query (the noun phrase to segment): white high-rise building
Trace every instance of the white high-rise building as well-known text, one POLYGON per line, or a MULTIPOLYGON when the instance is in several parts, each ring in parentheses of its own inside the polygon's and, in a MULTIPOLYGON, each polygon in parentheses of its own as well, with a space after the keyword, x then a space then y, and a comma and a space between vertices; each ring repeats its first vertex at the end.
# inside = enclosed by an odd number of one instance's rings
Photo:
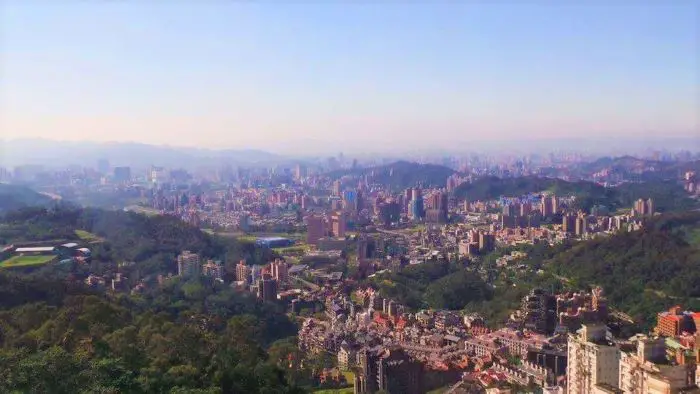
POLYGON ((626 393, 662 394, 679 392, 679 390, 693 385, 694 365, 674 365, 667 361, 665 342, 663 338, 651 339, 641 336, 636 338, 637 346, 636 351, 622 352, 619 369, 619 387, 626 393))
POLYGON ((589 324, 584 326, 574 334, 569 334, 568 343, 567 394, 593 394, 605 392, 611 388, 617 388, 619 379, 619 368, 620 352, 618 347, 608 341, 606 325, 601 324, 589 324))

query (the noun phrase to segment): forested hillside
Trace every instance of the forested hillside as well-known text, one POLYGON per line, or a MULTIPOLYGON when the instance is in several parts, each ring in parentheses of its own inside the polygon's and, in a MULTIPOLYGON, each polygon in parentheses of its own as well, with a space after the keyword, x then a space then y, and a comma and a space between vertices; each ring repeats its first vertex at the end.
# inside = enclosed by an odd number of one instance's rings
POLYGON ((268 360, 268 352, 277 352, 273 341, 294 335, 296 328, 276 306, 258 303, 249 295, 235 293, 224 285, 203 280, 184 283, 172 278, 163 288, 155 288, 138 297, 122 295, 115 298, 105 297, 76 285, 72 286, 0 274, 0 392, 67 393, 257 393, 262 392, 289 393, 302 391, 289 385, 294 379, 277 366, 275 359, 268 360))
POLYGON ((632 232, 623 232, 608 238, 600 238, 575 245, 570 249, 555 256, 549 263, 554 272, 571 280, 572 284, 580 286, 601 285, 607 293, 611 304, 616 308, 628 313, 642 322, 653 323, 657 312, 673 304, 682 304, 688 308, 700 309, 700 213, 687 213, 663 215, 649 222, 643 230, 632 232))
POLYGON ((131 269, 136 270, 139 277, 163 273, 176 272, 175 257, 185 249, 199 254, 204 258, 220 259, 226 264, 228 276, 235 272, 234 265, 241 259, 245 259, 251 264, 268 262, 273 257, 271 249, 260 249, 249 243, 242 243, 230 238, 216 238, 174 217, 166 216, 148 216, 122 211, 108 211, 99 209, 62 207, 55 209, 29 208, 6 214, 0 221, 0 244, 23 242, 67 240, 81 241, 76 230, 86 231, 102 239, 103 242, 90 244, 93 254, 93 263, 92 272, 98 273, 115 268, 117 263, 126 262, 136 263, 131 269))
POLYGON ((0 212, 15 210, 25 207, 34 206, 48 206, 52 204, 52 199, 33 190, 25 186, 0 183, 0 212))
POLYGON ((596 205, 603 205, 613 210, 631 207, 636 199, 643 198, 651 198, 655 201, 656 209, 661 212, 688 210, 696 206, 697 202, 689 198, 680 184, 674 181, 654 181, 639 183, 626 183, 615 187, 609 188, 587 181, 570 182, 555 178, 525 177, 510 178, 484 177, 473 182, 460 185, 455 191, 455 195, 460 198, 465 198, 471 201, 496 199, 502 196, 518 196, 546 191, 563 196, 573 195, 577 197, 577 207, 587 211, 596 205))
POLYGON ((155 274, 176 273, 175 256, 183 250, 190 250, 208 258, 220 258, 233 265, 243 258, 260 263, 269 261, 271 252, 232 240, 213 237, 174 218, 162 216, 151 217, 125 212, 60 207, 56 209, 26 209, 5 215, 0 222, 0 243, 42 241, 51 244, 65 240, 88 241, 80 238, 89 232, 93 257, 91 264, 50 264, 41 268, 0 270, 0 392, 45 393, 276 393, 301 392, 294 385, 308 383, 308 374, 297 364, 287 372, 280 368, 289 365, 280 360, 296 351, 293 341, 285 340, 296 333, 296 326, 278 305, 261 303, 250 293, 236 293, 227 285, 204 278, 195 278, 186 282, 177 277, 158 282, 155 274), (97 275, 118 270, 132 281, 143 280, 147 287, 134 295, 106 293, 84 287, 82 280, 88 272, 97 275), (123 261, 135 263, 116 268, 123 261))

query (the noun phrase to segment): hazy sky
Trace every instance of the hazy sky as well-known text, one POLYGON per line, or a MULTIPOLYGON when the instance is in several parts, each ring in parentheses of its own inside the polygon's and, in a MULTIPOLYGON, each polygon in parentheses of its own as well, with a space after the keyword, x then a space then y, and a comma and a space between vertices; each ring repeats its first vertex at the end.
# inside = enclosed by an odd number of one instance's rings
POLYGON ((468 145, 481 140, 535 139, 589 135, 596 138, 653 135, 688 137, 700 134, 700 1, 679 0, 592 2, 587 5, 562 5, 575 2, 543 1, 493 5, 474 1, 409 3, 401 1, 364 2, 330 1, 293 5, 280 1, 258 4, 229 1, 76 1, 0 0, 0 138, 34 137, 77 140, 128 141, 209 147, 250 147, 280 151, 356 150, 369 141, 400 148, 468 145))

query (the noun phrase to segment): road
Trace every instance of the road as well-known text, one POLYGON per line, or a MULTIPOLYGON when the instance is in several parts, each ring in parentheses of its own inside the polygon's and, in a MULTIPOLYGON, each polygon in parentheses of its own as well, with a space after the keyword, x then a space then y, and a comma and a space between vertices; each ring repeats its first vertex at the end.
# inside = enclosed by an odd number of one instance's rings
POLYGON ((291 279, 299 282, 315 291, 319 291, 321 287, 315 284, 305 280, 297 276, 291 275, 290 276, 291 279))
POLYGON ((406 239, 406 240, 410 240, 410 236, 404 232, 393 230, 377 229, 378 232, 384 233, 397 236, 400 236, 406 239))

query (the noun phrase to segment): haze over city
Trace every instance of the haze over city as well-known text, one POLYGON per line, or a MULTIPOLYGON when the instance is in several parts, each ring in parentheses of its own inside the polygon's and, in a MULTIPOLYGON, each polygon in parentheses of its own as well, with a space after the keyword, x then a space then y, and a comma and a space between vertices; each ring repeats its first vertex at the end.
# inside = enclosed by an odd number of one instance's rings
POLYGON ((545 1, 526 5, 473 3, 453 4, 254 4, 215 2, 58 2, 14 2, 0 4, 0 35, 3 49, 0 64, 0 139, 35 138, 76 141, 124 141, 210 148, 252 148, 287 154, 451 149, 527 141, 534 147, 555 141, 623 142, 666 139, 697 142, 699 123, 698 2, 563 5, 545 1))

